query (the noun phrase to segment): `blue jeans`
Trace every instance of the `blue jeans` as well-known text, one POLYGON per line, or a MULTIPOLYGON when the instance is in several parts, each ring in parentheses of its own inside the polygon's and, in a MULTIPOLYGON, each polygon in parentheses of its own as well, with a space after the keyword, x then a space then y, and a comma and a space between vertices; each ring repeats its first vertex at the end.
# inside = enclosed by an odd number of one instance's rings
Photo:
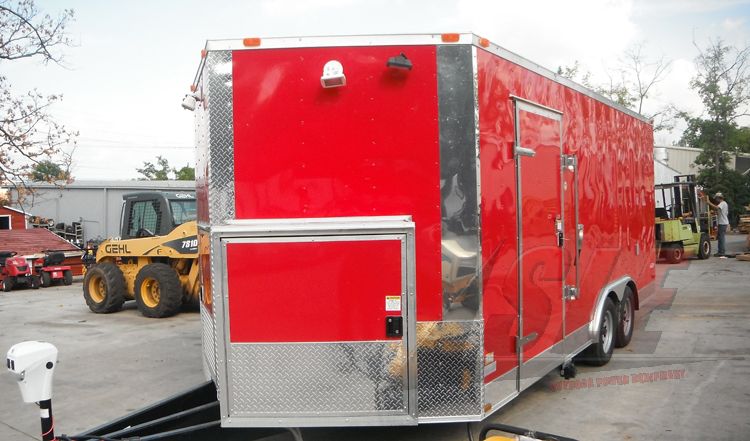
POLYGON ((718 254, 723 255, 725 254, 725 238, 726 232, 728 225, 723 225, 719 224, 718 227, 717 237, 718 243, 718 254))

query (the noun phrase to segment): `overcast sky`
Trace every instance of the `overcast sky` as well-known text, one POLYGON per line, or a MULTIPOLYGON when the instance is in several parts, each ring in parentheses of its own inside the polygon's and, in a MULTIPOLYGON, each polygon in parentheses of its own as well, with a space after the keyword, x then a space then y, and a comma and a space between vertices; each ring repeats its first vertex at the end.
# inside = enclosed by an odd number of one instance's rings
MULTIPOLYGON (((658 87, 649 107, 668 102, 696 114, 702 111, 699 99, 687 86, 695 72, 693 61, 697 53, 692 41, 702 45, 714 37, 739 46, 750 45, 750 0, 565 0, 477 1, 335 0, 179 1, 132 1, 122 2, 72 0, 38 1, 39 9, 56 15, 62 8, 74 8, 76 19, 68 30, 78 46, 65 49, 64 67, 29 61, 5 62, 3 67, 16 93, 35 88, 44 93, 63 93, 64 101, 54 106, 53 113, 70 128, 80 131, 73 172, 75 179, 128 179, 137 177, 136 168, 162 154, 174 165, 194 164, 193 114, 180 108, 180 103, 192 80, 206 39, 283 36, 411 33, 473 32, 550 69, 578 61, 597 79, 604 80, 603 72, 616 66, 621 53, 631 45, 642 41, 650 58, 665 56, 672 61, 670 73, 658 87)), ((682 134, 680 127, 672 133, 657 133, 656 144, 670 144, 682 134)))

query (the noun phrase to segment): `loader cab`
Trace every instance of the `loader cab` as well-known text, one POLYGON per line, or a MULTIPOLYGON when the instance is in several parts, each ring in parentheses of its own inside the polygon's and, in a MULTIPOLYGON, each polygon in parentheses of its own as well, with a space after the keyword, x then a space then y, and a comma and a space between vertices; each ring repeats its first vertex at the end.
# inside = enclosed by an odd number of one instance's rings
POLYGON ((121 215, 121 227, 120 238, 127 239, 166 235, 179 225, 196 219, 196 202, 194 192, 188 191, 180 192, 151 192, 131 193, 123 195, 123 203, 121 215))

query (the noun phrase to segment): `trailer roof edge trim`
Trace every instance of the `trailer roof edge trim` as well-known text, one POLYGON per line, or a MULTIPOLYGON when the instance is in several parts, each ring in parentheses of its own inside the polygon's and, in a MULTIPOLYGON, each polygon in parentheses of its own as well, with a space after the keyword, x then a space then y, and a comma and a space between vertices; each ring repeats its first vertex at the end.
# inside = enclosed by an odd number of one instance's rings
MULTIPOLYGON (((261 45, 246 47, 242 39, 232 39, 206 40, 205 51, 246 50, 293 48, 336 47, 351 46, 377 46, 417 45, 471 44, 479 49, 487 51, 538 74, 579 92, 591 98, 604 103, 644 122, 653 124, 648 118, 584 86, 558 74, 530 60, 491 42, 487 46, 484 38, 472 33, 459 33, 457 42, 444 42, 441 34, 386 34, 339 36, 279 37, 260 38, 261 45)), ((193 84, 199 83, 203 63, 202 59, 193 84)))

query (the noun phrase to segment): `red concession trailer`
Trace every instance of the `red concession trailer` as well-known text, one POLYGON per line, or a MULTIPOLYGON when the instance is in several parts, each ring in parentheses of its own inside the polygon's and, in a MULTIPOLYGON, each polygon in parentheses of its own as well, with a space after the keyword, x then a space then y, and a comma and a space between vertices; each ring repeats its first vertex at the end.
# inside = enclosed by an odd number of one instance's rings
POLYGON ((652 125, 641 116, 473 34, 248 39, 208 41, 187 107, 195 106, 198 159, 196 179, 203 292, 201 306, 205 370, 217 387, 223 427, 281 426, 389 425, 482 420, 557 367, 570 374, 571 361, 576 354, 595 364, 607 363, 614 347, 627 344, 633 329, 633 311, 655 277, 652 125))

